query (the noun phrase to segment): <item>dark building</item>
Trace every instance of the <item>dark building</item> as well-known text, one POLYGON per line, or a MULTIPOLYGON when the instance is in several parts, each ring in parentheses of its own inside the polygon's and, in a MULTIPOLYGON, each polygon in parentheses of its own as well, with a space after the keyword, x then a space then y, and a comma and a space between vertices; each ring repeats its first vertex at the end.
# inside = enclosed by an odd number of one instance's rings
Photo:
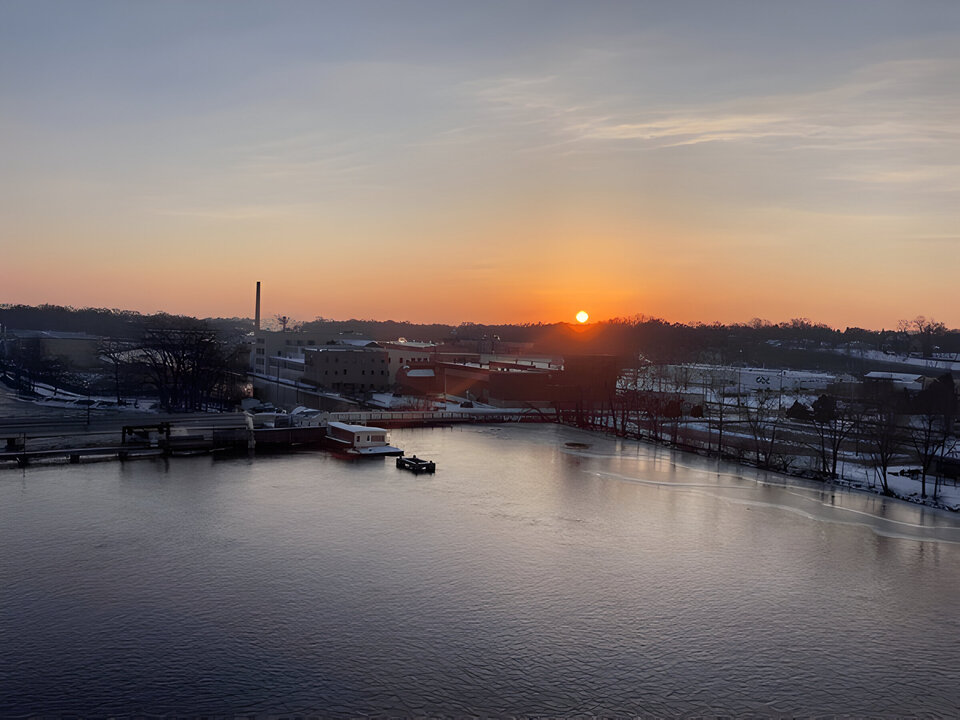
POLYGON ((382 349, 335 345, 319 347, 307 347, 303 349, 304 365, 303 381, 335 392, 358 393, 377 391, 386 391, 390 386, 386 351, 382 349))

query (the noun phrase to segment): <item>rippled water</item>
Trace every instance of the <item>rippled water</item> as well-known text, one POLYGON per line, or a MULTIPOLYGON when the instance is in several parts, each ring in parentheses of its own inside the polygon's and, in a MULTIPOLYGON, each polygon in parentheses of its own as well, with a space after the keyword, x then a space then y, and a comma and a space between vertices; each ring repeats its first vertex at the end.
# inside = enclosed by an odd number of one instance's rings
POLYGON ((322 714, 327 715, 805 715, 828 714, 953 717, 960 700, 960 518, 876 497, 822 488, 552 426, 395 431, 395 444, 438 462, 437 475, 416 477, 382 461, 348 464, 321 453, 215 461, 210 457, 42 468, 0 474, 0 715, 322 714))

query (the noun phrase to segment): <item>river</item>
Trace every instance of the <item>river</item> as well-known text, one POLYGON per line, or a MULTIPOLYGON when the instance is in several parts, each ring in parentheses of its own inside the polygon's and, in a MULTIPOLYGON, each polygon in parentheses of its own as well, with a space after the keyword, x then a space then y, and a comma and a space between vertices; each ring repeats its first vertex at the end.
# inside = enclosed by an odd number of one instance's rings
POLYGON ((345 462, 318 451, 249 459, 202 457, 5 470, 0 478, 0 715, 313 715, 336 716, 850 715, 953 717, 960 699, 960 518, 944 512, 787 478, 555 426, 494 426, 393 431, 393 443, 438 462, 435 476, 414 476, 385 461, 345 462))

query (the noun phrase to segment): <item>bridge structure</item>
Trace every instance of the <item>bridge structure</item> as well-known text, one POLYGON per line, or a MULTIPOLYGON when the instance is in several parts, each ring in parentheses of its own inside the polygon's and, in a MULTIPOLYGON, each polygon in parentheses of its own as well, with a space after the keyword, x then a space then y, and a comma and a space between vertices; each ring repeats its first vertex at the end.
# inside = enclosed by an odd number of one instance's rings
POLYGON ((477 408, 454 411, 405 411, 367 410, 329 413, 328 420, 361 425, 374 425, 387 428, 412 427, 468 423, 475 424, 480 423, 555 422, 553 415, 536 408, 477 408))

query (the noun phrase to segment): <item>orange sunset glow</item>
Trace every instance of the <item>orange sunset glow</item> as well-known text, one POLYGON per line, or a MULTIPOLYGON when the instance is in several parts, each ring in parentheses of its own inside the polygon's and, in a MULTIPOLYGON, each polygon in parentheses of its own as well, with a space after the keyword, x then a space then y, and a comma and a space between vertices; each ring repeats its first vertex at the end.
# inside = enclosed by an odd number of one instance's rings
POLYGON ((889 327, 923 312, 960 326, 956 297, 959 144, 955 79, 960 57, 946 20, 906 22, 896 13, 865 29, 856 12, 828 6, 830 16, 797 10, 792 31, 741 6, 705 10, 702 18, 628 5, 573 6, 548 29, 530 8, 502 17, 499 5, 476 10, 476 35, 453 8, 391 8, 373 17, 345 6, 303 5, 259 27, 254 5, 240 4, 224 23, 203 20, 212 9, 151 4, 113 14, 105 4, 58 4, 64 26, 46 24, 24 3, 6 6, 2 48, 4 115, 0 302, 106 307, 212 316, 250 316, 252 283, 263 281, 265 309, 301 319, 371 317, 427 322, 557 322, 589 303, 592 321, 643 314, 680 322, 812 319, 835 326, 889 327), (769 39, 748 49, 743 37, 769 39))

